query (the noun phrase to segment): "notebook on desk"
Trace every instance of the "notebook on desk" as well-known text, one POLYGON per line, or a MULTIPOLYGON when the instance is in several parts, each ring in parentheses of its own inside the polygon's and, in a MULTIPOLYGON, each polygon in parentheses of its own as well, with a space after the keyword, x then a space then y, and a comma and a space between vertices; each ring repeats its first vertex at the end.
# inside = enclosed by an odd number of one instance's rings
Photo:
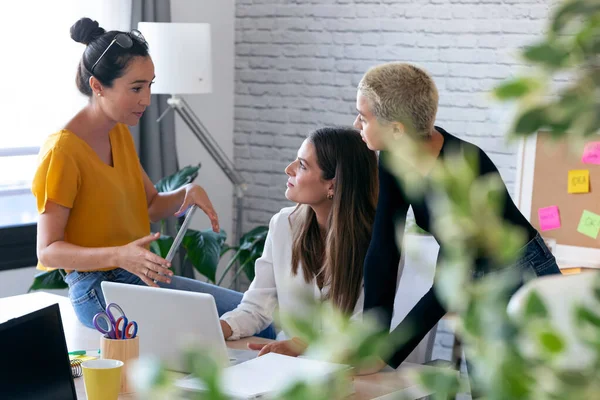
POLYGON ((7 400, 35 399, 40 400, 77 400, 63 327, 58 304, 50 306, 23 316, 9 320, 0 325, 0 367, 3 371, 0 375, 0 399, 7 400))
MULTIPOLYGON (((269 353, 263 356, 224 369, 221 379, 221 387, 225 394, 235 399, 257 399, 267 397, 280 391, 297 381, 313 382, 322 381, 332 378, 333 374, 349 370, 350 366, 299 357, 291 357, 274 353, 269 353)), ((176 386, 184 390, 201 392, 205 390, 203 383, 191 375, 176 381, 176 386)), ((349 386, 349 395, 351 391, 349 386)))

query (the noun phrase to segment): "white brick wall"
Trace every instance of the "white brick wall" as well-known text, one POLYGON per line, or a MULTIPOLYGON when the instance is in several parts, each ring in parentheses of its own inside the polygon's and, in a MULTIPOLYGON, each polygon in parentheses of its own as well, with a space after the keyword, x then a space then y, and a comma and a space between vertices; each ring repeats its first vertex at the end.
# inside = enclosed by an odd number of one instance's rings
POLYGON ((504 137, 510 119, 507 107, 492 103, 488 97, 489 89, 521 69, 522 65, 514 56, 518 47, 535 40, 543 32, 552 0, 420 0, 416 1, 334 0, 291 1, 277 0, 237 0, 236 8, 235 162, 250 183, 244 229, 267 222, 272 214, 287 203, 284 197, 285 181, 284 169, 309 131, 320 126, 338 124, 350 125, 354 117, 355 88, 362 74, 372 65, 388 61, 409 61, 422 66, 432 74, 440 90, 440 105, 437 123, 451 132, 482 147, 499 167, 503 177, 512 191, 516 167, 515 146, 506 144, 504 137))
POLYGON ((440 93, 440 104, 437 123, 452 133, 482 147, 497 165, 510 190, 513 186, 516 170, 515 145, 506 145, 504 137, 510 122, 509 108, 490 102, 488 90, 524 67, 514 56, 519 46, 532 42, 542 34, 553 0, 237 0, 236 7, 235 162, 250 184, 244 230, 267 223, 272 214, 287 203, 284 196, 286 178, 283 170, 309 131, 324 125, 342 124, 351 125, 355 116, 356 85, 364 72, 372 65, 388 61, 407 61, 420 65, 433 75, 440 93))

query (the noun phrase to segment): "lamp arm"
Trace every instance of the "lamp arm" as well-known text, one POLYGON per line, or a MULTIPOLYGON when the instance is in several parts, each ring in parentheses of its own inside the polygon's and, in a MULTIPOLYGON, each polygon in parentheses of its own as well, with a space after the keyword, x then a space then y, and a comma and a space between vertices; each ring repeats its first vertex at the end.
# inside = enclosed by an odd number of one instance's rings
MULTIPOLYGON (((173 109, 184 121, 190 129, 234 186, 235 187, 236 203, 235 243, 239 243, 241 239, 242 233, 244 206, 244 193, 247 188, 247 184, 241 175, 235 168, 234 164, 228 157, 198 117, 184 99, 178 96, 173 95, 166 101, 170 107, 165 110, 157 122, 164 117, 169 110, 173 109)), ((234 289, 240 291, 239 269, 239 261, 235 268, 234 289)))
POLYGON ((180 116, 217 164, 227 177, 236 187, 236 196, 241 197, 247 186, 245 180, 236 169, 232 161, 230 160, 202 122, 183 98, 174 95, 167 100, 168 105, 180 116))

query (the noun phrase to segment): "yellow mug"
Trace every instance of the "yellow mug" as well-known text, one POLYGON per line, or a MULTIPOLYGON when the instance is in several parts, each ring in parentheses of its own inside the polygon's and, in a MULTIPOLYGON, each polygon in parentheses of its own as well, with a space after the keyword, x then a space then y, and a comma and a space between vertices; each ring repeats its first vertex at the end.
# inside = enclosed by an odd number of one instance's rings
POLYGON ((106 359, 97 359, 83 362, 82 365, 86 395, 88 400, 117 400, 119 394, 121 382, 121 374, 124 363, 120 360, 106 359))

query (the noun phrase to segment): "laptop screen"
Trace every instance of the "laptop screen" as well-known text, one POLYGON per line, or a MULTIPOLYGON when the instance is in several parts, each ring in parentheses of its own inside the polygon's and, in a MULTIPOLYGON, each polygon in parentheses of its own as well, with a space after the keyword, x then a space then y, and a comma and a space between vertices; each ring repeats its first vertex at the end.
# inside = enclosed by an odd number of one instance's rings
POLYGON ((2 371, 0 375, 0 398, 6 400, 37 399, 44 400, 49 399, 76 400, 76 395, 64 332, 58 303, 48 307, 8 321, 0 325, 0 367, 2 371))

